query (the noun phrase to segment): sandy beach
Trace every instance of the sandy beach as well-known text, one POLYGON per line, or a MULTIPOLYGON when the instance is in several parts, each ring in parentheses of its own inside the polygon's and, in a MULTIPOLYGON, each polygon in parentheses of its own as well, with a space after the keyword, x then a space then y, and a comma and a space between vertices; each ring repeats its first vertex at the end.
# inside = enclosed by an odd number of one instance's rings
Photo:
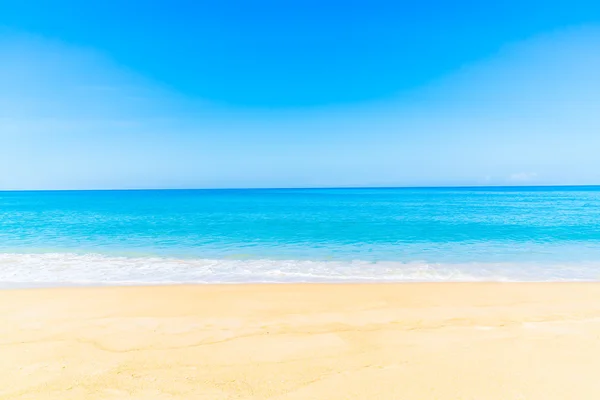
POLYGON ((230 285, 0 290, 0 399, 323 399, 502 399, 600 399, 600 283, 419 284, 327 285, 230 285))

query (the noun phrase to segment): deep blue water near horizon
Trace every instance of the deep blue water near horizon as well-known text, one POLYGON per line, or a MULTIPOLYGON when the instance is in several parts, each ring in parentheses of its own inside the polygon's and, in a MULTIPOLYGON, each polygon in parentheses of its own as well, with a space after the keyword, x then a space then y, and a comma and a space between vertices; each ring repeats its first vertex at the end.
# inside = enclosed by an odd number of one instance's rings
POLYGON ((0 192, 0 285, 125 284, 248 282, 475 281, 600 280, 600 187, 584 187, 389 188, 100 191, 0 192))

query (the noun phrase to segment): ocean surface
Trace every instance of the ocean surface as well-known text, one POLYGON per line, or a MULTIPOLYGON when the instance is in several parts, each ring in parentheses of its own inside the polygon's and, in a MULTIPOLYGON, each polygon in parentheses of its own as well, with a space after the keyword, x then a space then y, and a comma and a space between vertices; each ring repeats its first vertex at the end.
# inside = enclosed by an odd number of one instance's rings
POLYGON ((0 192, 0 287, 73 285, 193 283, 294 282, 475 281, 567 281, 600 279, 600 187, 321 189, 112 191, 60 192, 0 192))

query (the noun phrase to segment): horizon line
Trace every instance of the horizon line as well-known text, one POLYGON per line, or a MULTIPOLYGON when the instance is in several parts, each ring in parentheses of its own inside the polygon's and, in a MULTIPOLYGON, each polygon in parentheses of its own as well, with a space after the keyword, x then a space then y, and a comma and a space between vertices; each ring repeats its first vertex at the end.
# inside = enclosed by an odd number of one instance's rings
POLYGON ((475 189, 522 188, 522 189, 531 188, 600 188, 600 184, 533 184, 529 185, 437 185, 431 186, 419 185, 397 186, 334 186, 278 187, 226 187, 220 188, 216 187, 212 188, 125 188, 118 189, 116 188, 92 189, 0 189, 0 193, 31 192, 102 192, 165 191, 232 191, 237 190, 241 191, 262 190, 311 190, 359 189, 475 189))

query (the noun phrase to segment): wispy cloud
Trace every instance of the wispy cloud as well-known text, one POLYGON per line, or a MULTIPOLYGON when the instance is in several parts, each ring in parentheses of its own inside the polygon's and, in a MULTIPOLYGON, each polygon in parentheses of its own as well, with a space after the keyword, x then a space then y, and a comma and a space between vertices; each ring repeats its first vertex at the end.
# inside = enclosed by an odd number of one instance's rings
POLYGON ((530 182, 534 180, 539 176, 536 172, 521 172, 512 174, 508 177, 508 181, 511 182, 517 183, 530 182))

